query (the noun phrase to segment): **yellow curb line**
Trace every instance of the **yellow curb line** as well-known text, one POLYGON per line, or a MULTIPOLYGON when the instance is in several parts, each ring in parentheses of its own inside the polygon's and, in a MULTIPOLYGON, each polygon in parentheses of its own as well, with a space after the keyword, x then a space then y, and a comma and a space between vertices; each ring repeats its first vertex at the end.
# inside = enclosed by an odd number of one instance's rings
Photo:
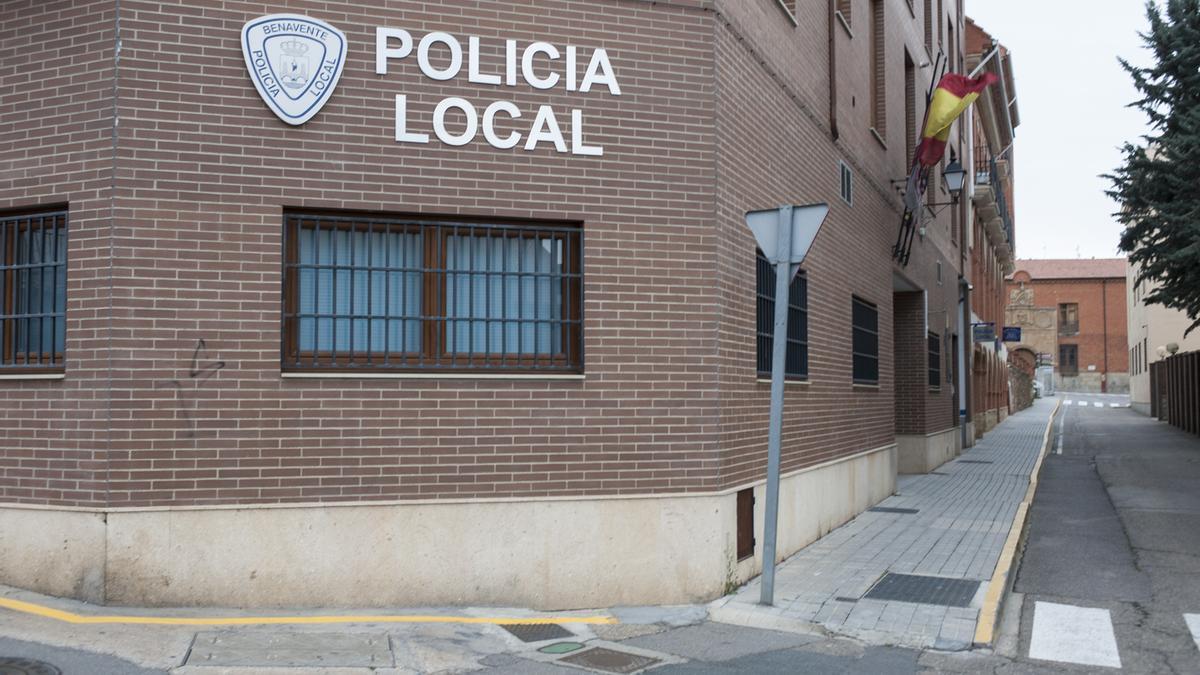
POLYGON ((1025 526, 1028 510, 1036 490, 1043 461, 1048 452, 1050 436, 1055 418, 1062 404, 1060 398, 1049 419, 1043 439, 1042 449, 1030 477, 1030 483, 1027 492, 1014 517, 1009 533, 992 577, 989 582, 974 637, 974 643, 980 645, 989 645, 994 641, 995 628, 1006 583, 1025 526))
POLYGON ((218 626, 296 624, 394 623, 446 623, 469 624, 547 624, 570 623, 593 624, 613 624, 620 623, 614 618, 605 616, 527 617, 490 617, 391 615, 299 616, 229 617, 197 618, 152 616, 87 616, 27 602, 0 597, 0 607, 15 611, 74 624, 130 624, 186 626, 218 626))

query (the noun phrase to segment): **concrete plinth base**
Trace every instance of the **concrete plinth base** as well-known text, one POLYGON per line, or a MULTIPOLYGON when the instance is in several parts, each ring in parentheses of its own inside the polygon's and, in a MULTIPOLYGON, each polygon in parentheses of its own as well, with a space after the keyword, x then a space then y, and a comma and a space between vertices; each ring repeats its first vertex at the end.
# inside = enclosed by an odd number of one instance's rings
POLYGON ((961 431, 956 426, 944 430, 924 435, 902 435, 897 437, 898 472, 902 474, 922 474, 930 472, 958 455, 961 451, 961 431))
MULTIPOLYGON (((755 487, 755 556, 736 562, 736 490, 694 495, 463 502, 78 510, 0 506, 0 583, 96 602, 137 606, 332 607, 486 605, 554 609, 703 602, 760 572, 764 486, 755 487)), ((786 475, 781 482, 778 551, 782 559, 895 492, 896 446, 888 446, 786 475)))

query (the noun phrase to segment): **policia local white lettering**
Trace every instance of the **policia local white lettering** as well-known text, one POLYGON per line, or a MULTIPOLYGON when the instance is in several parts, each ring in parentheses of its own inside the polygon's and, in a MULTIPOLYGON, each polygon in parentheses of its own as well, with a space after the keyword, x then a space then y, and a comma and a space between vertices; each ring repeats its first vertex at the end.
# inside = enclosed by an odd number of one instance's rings
MULTIPOLYGON (((524 118, 524 112, 511 101, 497 100, 485 105, 481 115, 477 106, 462 97, 447 97, 435 107, 431 121, 434 134, 442 142, 452 146, 463 146, 475 140, 480 130, 489 144, 502 150, 520 146, 527 151, 536 150, 542 142, 552 144, 557 152, 589 156, 603 156, 603 147, 584 143, 584 112, 578 108, 570 110, 570 144, 564 136, 557 112, 549 105, 538 106, 526 135, 513 130, 502 137, 496 130, 497 117, 503 115, 510 119, 524 118), (453 110, 465 116, 465 126, 458 132, 447 129, 446 117, 453 110)), ((551 89, 560 85, 570 92, 588 93, 594 88, 605 85, 613 96, 619 96, 621 91, 606 50, 598 48, 591 52, 583 78, 579 80, 580 49, 575 46, 566 46, 564 51, 547 42, 531 42, 519 50, 517 40, 505 40, 503 74, 483 72, 480 62, 480 38, 470 36, 466 52, 468 81, 475 84, 516 87, 520 79, 536 89, 551 89)), ((457 38, 445 32, 429 32, 415 47, 418 66, 427 77, 441 82, 460 76, 464 59, 463 46, 457 38), (435 48, 450 58, 442 67, 431 62, 430 52, 435 48)), ((379 26, 376 31, 376 74, 387 75, 389 60, 407 58, 414 53, 414 40, 409 31, 379 26)), ((395 141, 402 143, 428 144, 430 134, 410 131, 406 95, 395 95, 395 141)))

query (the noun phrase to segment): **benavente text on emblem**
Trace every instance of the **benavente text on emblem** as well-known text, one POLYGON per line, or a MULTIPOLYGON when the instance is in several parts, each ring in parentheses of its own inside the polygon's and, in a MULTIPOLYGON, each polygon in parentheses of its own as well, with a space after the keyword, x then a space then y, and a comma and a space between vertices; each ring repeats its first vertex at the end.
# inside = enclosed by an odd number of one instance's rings
MULTIPOLYGON (((415 54, 418 67, 423 74, 433 80, 448 81, 461 75, 466 64, 467 82, 480 85, 515 87, 525 84, 541 91, 560 87, 569 92, 587 94, 594 89, 605 88, 614 97, 622 94, 606 49, 596 48, 587 53, 573 44, 560 48, 548 42, 536 41, 523 45, 512 39, 503 39, 502 62, 489 64, 493 70, 485 73, 481 38, 474 36, 467 37, 465 53, 462 41, 449 33, 438 31, 427 33, 417 43, 411 33, 403 29, 380 27, 376 29, 376 74, 387 75, 390 61, 405 59, 415 54), (586 61, 587 65, 580 78, 580 65, 586 61)), ((514 130, 502 135, 497 131, 497 119, 503 124, 525 117, 525 111, 509 100, 496 100, 478 106, 465 98, 454 96, 441 100, 436 106, 429 121, 438 140, 454 147, 473 142, 481 131, 488 144, 499 149, 522 148, 527 151, 537 150, 540 144, 552 144, 557 152, 589 156, 603 156, 603 146, 585 144, 584 112, 577 108, 569 110, 569 143, 558 113, 551 105, 541 105, 533 112, 526 134, 514 130), (466 121, 453 131, 447 128, 446 117, 453 112, 466 121)), ((429 144, 430 134, 410 130, 406 94, 395 94, 395 140, 400 143, 429 144)))
POLYGON ((281 120, 292 125, 300 125, 312 118, 329 99, 345 65, 346 39, 342 32, 325 22, 302 15, 276 14, 253 19, 244 25, 242 33, 242 47, 248 71, 255 86, 264 101, 281 120))

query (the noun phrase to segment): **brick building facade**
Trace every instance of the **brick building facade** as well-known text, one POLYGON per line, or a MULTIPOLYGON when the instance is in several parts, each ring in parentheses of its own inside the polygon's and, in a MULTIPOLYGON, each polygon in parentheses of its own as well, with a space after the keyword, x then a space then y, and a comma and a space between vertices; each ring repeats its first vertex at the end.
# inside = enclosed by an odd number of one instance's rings
MULTIPOLYGON (((1055 347, 1048 355, 1054 365, 1056 387, 1064 391, 1124 393, 1129 391, 1129 356, 1127 350, 1126 259, 1058 260, 1017 260, 1015 272, 1008 278, 1009 291, 1021 306, 1053 310, 1055 347)), ((1045 354, 1048 345, 1029 342, 1012 347, 1045 354)), ((1038 313, 1025 312, 1010 317, 1013 325, 1024 326, 1030 317, 1037 318, 1038 313)), ((1031 326, 1031 336, 1042 335, 1048 328, 1043 320, 1031 326)))
POLYGON ((1010 53, 982 27, 968 19, 966 25, 967 64, 976 67, 980 65, 996 77, 996 84, 984 92, 970 117, 972 148, 970 213, 966 220, 969 230, 963 235, 969 243, 970 325, 984 329, 982 335, 971 336, 969 383, 964 383, 969 394, 967 421, 969 442, 981 436, 1005 419, 1010 411, 1008 349, 1001 339, 1006 302, 1004 276, 1012 271, 1015 254, 1014 167, 1013 141, 1020 119, 1010 53), (994 51, 995 55, 985 63, 986 55, 994 51))
MULTIPOLYGON (((429 2, 285 2, 5 2, 0 17, 5 55, 0 71, 0 225, 8 238, 7 293, 0 391, 0 582, 105 603, 266 605, 503 604, 556 608, 706 599, 761 570, 761 546, 739 551, 739 529, 761 537, 761 504, 739 518, 738 493, 763 491, 769 388, 758 364, 763 297, 746 210, 826 202, 832 210, 804 266, 785 407, 779 554, 789 554, 893 492, 898 465, 926 471, 958 451, 965 234, 952 210, 930 220, 904 268, 890 256, 903 203, 890 181, 904 175, 931 69, 917 67, 942 49, 963 65, 961 2, 928 2, 929 20, 903 0, 854 0, 844 3, 719 0, 484 2, 450 13, 429 2), (301 126, 282 122, 257 94, 241 45, 243 25, 273 12, 312 16, 344 32, 345 67, 319 111, 301 126)), ((274 77, 302 84, 326 72, 305 57, 303 40, 284 46, 274 77)), ((957 124, 950 147, 966 157, 968 132, 957 124)))

